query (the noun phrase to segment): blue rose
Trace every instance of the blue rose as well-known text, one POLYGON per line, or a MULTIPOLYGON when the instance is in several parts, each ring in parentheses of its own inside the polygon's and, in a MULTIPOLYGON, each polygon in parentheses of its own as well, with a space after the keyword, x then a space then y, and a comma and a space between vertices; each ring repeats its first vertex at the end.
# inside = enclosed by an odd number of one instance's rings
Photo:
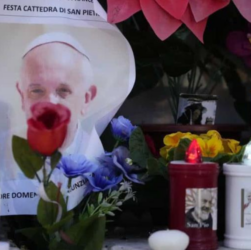
POLYGON ((117 117, 119 118, 114 118, 111 122, 111 124, 112 132, 114 136, 117 140, 123 141, 127 141, 130 137, 133 131, 135 130, 136 126, 133 126, 131 122, 127 119, 122 116, 117 117))
POLYGON ((141 184, 145 184, 143 182, 138 179, 138 173, 142 172, 141 171, 141 170, 138 166, 133 164, 132 160, 130 158, 130 153, 128 149, 125 147, 121 146, 117 148, 112 152, 112 157, 114 166, 121 170, 127 179, 135 183, 141 184))
POLYGON ((96 168, 97 170, 97 165, 88 160, 84 155, 79 155, 71 154, 73 155, 63 156, 57 166, 58 170, 59 169, 63 172, 66 177, 70 178, 74 178, 78 176, 85 175, 89 173, 95 172, 96 168))
POLYGON ((110 168, 106 166, 105 167, 101 166, 91 175, 86 175, 85 178, 88 179, 89 183, 86 190, 86 193, 95 192, 102 192, 111 189, 115 187, 122 181, 123 177, 122 173, 119 175, 116 174, 118 173, 115 168, 110 168))

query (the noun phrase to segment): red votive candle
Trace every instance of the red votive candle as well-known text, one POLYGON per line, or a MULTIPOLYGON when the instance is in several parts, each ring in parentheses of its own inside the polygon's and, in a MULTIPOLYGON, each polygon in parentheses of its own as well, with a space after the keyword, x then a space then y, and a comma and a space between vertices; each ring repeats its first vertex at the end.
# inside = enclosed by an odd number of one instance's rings
POLYGON ((186 153, 186 161, 173 161, 169 164, 170 184, 170 203, 169 228, 179 230, 184 232, 190 237, 190 243, 187 249, 190 250, 217 250, 218 246, 216 231, 217 229, 217 185, 219 170, 218 163, 202 162, 201 157, 201 152, 196 140, 193 140, 186 153))

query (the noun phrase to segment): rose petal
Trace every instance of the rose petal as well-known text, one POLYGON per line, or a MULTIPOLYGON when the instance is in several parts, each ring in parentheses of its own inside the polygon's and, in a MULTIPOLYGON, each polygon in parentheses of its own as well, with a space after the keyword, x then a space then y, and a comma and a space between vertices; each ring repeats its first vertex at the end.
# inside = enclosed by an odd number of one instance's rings
POLYGON ((207 18, 202 21, 198 22, 196 22, 193 15, 190 7, 188 7, 182 19, 183 22, 193 33, 202 43, 204 42, 203 39, 204 32, 207 24, 207 18))
POLYGON ((229 33, 227 38, 226 41, 226 45, 228 49, 230 52, 239 56, 243 57, 251 55, 251 45, 247 37, 247 35, 245 32, 241 31, 234 31, 229 33))
POLYGON ((140 5, 139 0, 108 0, 108 22, 113 23, 117 23, 123 21, 131 16, 137 12, 141 9, 140 5))
POLYGON ((141 3, 142 10, 146 18, 150 24, 157 36, 162 40, 164 40, 174 33, 181 25, 182 23, 178 20, 174 18, 167 13, 154 1, 156 0, 140 0, 140 5, 141 3))
POLYGON ((34 119, 38 119, 40 116, 46 112, 50 111, 51 112, 55 112, 59 118, 60 120, 59 119, 60 124, 62 122, 68 121, 71 114, 70 110, 67 107, 60 104, 55 104, 48 102, 38 102, 31 107, 31 112, 34 119))
POLYGON ((156 0, 157 3, 166 11, 175 18, 177 19, 181 19, 188 5, 189 0, 156 0))
POLYGON ((38 121, 31 118, 31 120, 30 118, 27 122, 28 126, 32 127, 31 128, 39 131, 40 129, 40 131, 43 130, 47 130, 47 129, 43 123, 38 121))
POLYGON ((250 23, 251 21, 251 1, 249 0, 233 0, 233 1, 237 8, 244 18, 248 20, 250 23))
MULTIPOLYGON (((203 20, 208 17, 215 12, 223 8, 229 4, 230 2, 230 0, 189 0, 189 1, 193 15, 197 23, 203 20)), ((236 0, 238 1, 240 0, 236 0)))

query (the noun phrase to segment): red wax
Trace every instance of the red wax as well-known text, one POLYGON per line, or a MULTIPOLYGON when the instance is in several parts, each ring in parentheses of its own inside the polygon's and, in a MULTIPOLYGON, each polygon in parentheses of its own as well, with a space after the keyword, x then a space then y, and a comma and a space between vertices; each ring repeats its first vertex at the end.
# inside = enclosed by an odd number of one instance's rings
POLYGON ((190 242, 188 250, 217 250, 218 246, 216 233, 217 221, 217 184, 219 169, 218 164, 206 162, 200 163, 187 163, 183 161, 174 161, 169 164, 170 184, 170 205, 169 224, 169 228, 179 230, 185 232, 190 237, 190 242))

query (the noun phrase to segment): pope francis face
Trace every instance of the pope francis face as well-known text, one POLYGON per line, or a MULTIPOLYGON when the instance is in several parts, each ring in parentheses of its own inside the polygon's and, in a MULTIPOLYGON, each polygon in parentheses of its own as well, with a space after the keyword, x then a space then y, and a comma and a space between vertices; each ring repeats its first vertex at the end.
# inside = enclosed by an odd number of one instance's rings
POLYGON ((31 115, 30 109, 33 104, 39 102, 51 102, 56 104, 58 103, 68 107, 71 112, 71 120, 68 127, 68 133, 62 148, 65 148, 70 145, 73 140, 78 124, 78 119, 86 113, 89 103, 95 98, 97 90, 95 85, 92 85, 92 70, 89 60, 82 54, 69 45, 57 42, 50 42, 52 43, 43 44, 32 49, 24 56, 21 69, 21 77, 19 82, 17 82, 17 89, 20 94, 22 101, 22 108, 24 111, 27 119, 29 119, 31 115))

